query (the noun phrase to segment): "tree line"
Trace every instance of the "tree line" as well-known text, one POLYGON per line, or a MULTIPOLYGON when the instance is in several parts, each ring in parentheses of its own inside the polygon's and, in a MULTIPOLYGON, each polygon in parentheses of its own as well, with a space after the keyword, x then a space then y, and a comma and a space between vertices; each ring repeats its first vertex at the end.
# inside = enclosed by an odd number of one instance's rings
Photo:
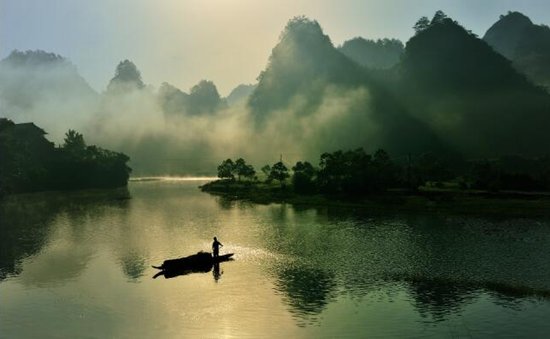
MULTIPOLYGON (((396 161, 382 148, 371 154, 361 148, 354 150, 329 152, 323 153, 320 157, 318 167, 307 161, 299 161, 291 167, 280 161, 272 165, 265 165, 260 169, 264 176, 263 183, 268 184, 275 182, 284 190, 289 182, 293 190, 299 194, 334 194, 357 195, 377 194, 393 188, 404 188, 415 192, 419 187, 428 185, 441 188, 447 182, 454 182, 459 189, 477 189, 493 191, 505 190, 536 191, 550 190, 550 157, 528 158, 517 156, 509 156, 496 159, 485 159, 451 163, 445 159, 433 153, 425 153, 396 161)), ((235 161, 226 158, 218 168, 218 178, 229 181, 261 183, 253 166, 246 163, 244 159, 240 158, 235 161)))
POLYGON ((126 154, 108 150, 92 145, 86 145, 83 135, 73 130, 69 130, 65 136, 63 144, 57 147, 43 136, 47 133, 32 123, 16 124, 5 118, 0 118, 0 153, 2 161, 0 161, 0 197, 9 194, 49 190, 63 190, 89 188, 109 188, 125 186, 128 181, 131 169, 127 164, 130 159, 126 154))

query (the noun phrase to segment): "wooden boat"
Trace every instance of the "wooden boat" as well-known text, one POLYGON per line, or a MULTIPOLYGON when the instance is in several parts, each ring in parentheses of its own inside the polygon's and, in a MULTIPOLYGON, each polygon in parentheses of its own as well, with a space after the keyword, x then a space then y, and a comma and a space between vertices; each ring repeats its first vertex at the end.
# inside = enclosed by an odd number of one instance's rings
POLYGON ((232 260, 233 253, 222 255, 215 257, 210 253, 201 251, 196 254, 186 257, 175 259, 165 260, 161 266, 151 266, 154 268, 164 271, 183 271, 187 270, 192 271, 210 271, 213 265, 222 262, 232 260))

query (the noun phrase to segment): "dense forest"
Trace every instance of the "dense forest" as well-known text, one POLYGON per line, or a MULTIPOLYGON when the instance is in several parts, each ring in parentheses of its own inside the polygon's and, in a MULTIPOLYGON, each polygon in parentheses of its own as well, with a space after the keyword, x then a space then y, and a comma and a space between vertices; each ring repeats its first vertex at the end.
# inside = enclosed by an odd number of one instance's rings
POLYGON ((256 170, 242 158, 236 160, 226 159, 218 167, 219 181, 204 186, 206 191, 212 186, 214 191, 226 189, 230 191, 235 189, 235 184, 251 185, 266 184, 272 187, 274 182, 281 190, 290 190, 298 194, 318 194, 356 196, 363 196, 383 193, 391 189, 404 189, 413 193, 426 186, 440 188, 446 183, 453 182, 456 188, 462 190, 480 190, 493 192, 504 191, 520 191, 529 192, 550 190, 550 157, 526 158, 515 156, 504 156, 497 159, 485 160, 472 160, 462 164, 460 169, 432 153, 426 153, 416 157, 409 156, 404 164, 395 161, 383 148, 371 154, 361 148, 354 150, 328 152, 322 153, 316 166, 307 161, 299 161, 292 165, 281 160, 272 165, 266 165, 261 168, 262 175, 258 176, 256 170))
POLYGON ((49 190, 60 190, 90 188, 112 188, 126 185, 131 171, 127 164, 129 157, 124 154, 111 151, 92 145, 87 145, 82 135, 71 129, 67 132, 63 143, 59 148, 45 138, 46 132, 32 123, 15 124, 10 120, 0 117, 0 153, 2 157, 0 164, 0 197, 9 194, 49 190))
POLYGON ((120 61, 103 93, 96 93, 78 73, 77 68, 67 58, 41 51, 14 52, 0 63, 0 114, 17 122, 33 121, 48 130, 54 142, 62 142, 63 133, 70 128, 82 131, 92 143, 129 154, 136 174, 213 174, 220 160, 229 156, 246 158, 257 167, 270 162, 281 153, 293 153, 298 160, 311 162, 327 151, 362 148, 370 154, 381 148, 397 159, 411 154, 415 159, 427 154, 448 164, 453 171, 464 173, 472 159, 488 159, 491 163, 502 157, 511 156, 535 159, 548 155, 550 116, 550 100, 541 69, 546 56, 547 27, 534 24, 522 14, 512 13, 503 16, 481 39, 439 10, 432 18, 422 17, 414 25, 415 35, 404 44, 396 39, 371 40, 358 36, 336 47, 318 22, 305 17, 297 17, 289 20, 256 83, 238 86, 227 98, 221 96, 214 82, 204 79, 186 91, 166 82, 156 89, 145 81, 137 65, 129 60, 120 61))

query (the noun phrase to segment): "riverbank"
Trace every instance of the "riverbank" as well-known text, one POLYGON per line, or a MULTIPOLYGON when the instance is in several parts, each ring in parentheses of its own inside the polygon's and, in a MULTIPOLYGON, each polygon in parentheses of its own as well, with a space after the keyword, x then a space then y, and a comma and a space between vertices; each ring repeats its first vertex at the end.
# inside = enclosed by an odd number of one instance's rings
POLYGON ((328 206, 373 209, 389 209, 407 211, 422 211, 475 214, 514 217, 527 217, 546 216, 550 215, 550 194, 512 191, 490 192, 478 190, 439 189, 428 187, 420 188, 418 192, 412 193, 402 189, 390 190, 382 194, 361 197, 337 195, 324 195, 320 194, 304 195, 294 193, 291 185, 283 188, 276 184, 217 180, 198 187, 204 192, 221 196, 227 199, 247 201, 260 204, 285 203, 297 205, 328 206))

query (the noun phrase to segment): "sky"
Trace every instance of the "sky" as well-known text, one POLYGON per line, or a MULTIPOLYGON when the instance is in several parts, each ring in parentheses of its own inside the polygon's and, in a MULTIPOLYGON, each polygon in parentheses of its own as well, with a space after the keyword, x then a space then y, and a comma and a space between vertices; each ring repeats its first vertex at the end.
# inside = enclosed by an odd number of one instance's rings
POLYGON ((13 50, 32 50, 39 49, 59 54, 71 60, 91 86, 99 92, 103 91, 114 72, 115 67, 121 60, 130 59, 138 66, 146 83, 158 87, 163 82, 169 82, 185 91, 203 79, 214 81, 222 95, 226 96, 233 88, 242 83, 254 83, 259 73, 266 67, 270 53, 287 21, 294 16, 303 15, 318 20, 335 45, 357 36, 368 38, 398 38, 405 42, 413 35, 412 25, 423 15, 431 17, 436 10, 441 9, 464 26, 480 36, 502 15, 510 10, 523 12, 536 23, 550 24, 550 1, 546 0, 238 0, 0 0, 0 57, 4 58, 13 50))

